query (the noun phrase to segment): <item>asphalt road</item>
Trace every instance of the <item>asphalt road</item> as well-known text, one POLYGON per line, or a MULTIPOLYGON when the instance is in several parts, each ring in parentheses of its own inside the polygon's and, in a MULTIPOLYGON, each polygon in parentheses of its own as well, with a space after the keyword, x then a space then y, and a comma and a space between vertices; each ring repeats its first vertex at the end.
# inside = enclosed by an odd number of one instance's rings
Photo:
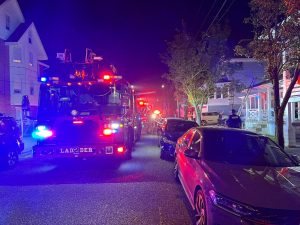
POLYGON ((6 171, 0 171, 0 225, 28 225, 57 224, 62 225, 66 224, 79 225, 92 224, 103 225, 143 225, 186 225, 193 224, 193 215, 181 185, 175 182, 172 175, 173 162, 159 160, 159 149, 156 145, 156 136, 145 136, 136 146, 133 155, 133 159, 119 165, 106 160, 102 161, 83 160, 55 162, 57 161, 42 161, 30 158, 21 161, 16 168, 6 171))

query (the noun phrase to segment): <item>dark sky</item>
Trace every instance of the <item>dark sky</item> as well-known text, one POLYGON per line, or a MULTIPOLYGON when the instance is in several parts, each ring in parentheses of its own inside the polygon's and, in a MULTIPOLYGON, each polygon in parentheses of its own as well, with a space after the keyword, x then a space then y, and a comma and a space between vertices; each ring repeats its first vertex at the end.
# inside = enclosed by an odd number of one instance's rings
MULTIPOLYGON (((26 20, 34 21, 49 58, 50 64, 55 58, 57 52, 63 52, 66 47, 72 51, 73 61, 83 61, 86 47, 91 48, 97 54, 102 56, 109 62, 115 65, 120 73, 131 82, 136 83, 156 84, 160 87, 161 76, 166 70, 165 66, 160 62, 159 55, 165 48, 164 40, 170 40, 174 34, 176 28, 180 28, 182 19, 186 21, 188 28, 192 31, 205 30, 213 19, 225 0, 153 0, 149 1, 139 0, 41 0, 18 0, 26 20)), ((217 20, 221 17, 222 21, 229 20, 232 31, 229 44, 234 45, 239 39, 251 36, 250 28, 245 26, 242 21, 248 14, 247 0, 227 0, 217 20)))

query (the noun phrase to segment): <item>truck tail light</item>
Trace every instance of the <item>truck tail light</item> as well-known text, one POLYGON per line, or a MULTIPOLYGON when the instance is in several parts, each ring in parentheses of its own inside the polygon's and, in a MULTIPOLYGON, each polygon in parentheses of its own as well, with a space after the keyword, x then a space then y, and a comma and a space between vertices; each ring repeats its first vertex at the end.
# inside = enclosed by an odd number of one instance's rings
POLYGON ((117 148, 117 152, 120 153, 124 153, 125 149, 123 146, 121 146, 117 148))
POLYGON ((113 132, 113 130, 109 128, 105 128, 103 131, 103 134, 106 136, 110 136, 113 132))

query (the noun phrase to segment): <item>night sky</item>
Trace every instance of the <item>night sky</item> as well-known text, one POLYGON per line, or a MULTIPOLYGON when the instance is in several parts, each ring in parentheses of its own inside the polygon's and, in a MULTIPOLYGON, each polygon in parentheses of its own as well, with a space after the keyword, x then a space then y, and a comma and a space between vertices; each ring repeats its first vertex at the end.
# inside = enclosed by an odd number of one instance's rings
MULTIPOLYGON (((182 19, 186 22, 188 29, 194 32, 205 30, 213 19, 225 0, 193 0, 153 0, 149 1, 137 0, 112 0, 106 1, 96 0, 18 0, 26 20, 34 22, 36 26, 48 56, 50 65, 55 59, 57 52, 63 52, 65 48, 71 49, 73 61, 83 61, 86 47, 90 48, 97 54, 102 56, 109 62, 116 66, 120 74, 135 84, 151 84, 160 87, 162 74, 166 71, 166 67, 160 62, 159 54, 165 51, 165 40, 170 40, 174 34, 176 29, 181 27, 182 19), (211 14, 207 14, 211 8, 211 14)), ((234 46, 239 39, 251 37, 251 29, 243 24, 243 18, 248 15, 248 0, 227 0, 218 18, 223 22, 228 18, 232 31, 230 38, 230 45, 234 46)))

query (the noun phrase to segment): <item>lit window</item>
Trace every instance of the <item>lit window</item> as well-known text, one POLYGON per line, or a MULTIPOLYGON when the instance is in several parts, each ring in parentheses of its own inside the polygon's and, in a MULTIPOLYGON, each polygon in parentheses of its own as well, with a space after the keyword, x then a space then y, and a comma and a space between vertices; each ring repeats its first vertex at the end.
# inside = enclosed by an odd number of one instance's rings
POLYGON ((22 59, 22 52, 20 47, 16 46, 13 48, 13 62, 17 63, 21 63, 22 59))
POLYGON ((5 19, 6 23, 6 30, 10 30, 10 18, 7 14, 5 19))

